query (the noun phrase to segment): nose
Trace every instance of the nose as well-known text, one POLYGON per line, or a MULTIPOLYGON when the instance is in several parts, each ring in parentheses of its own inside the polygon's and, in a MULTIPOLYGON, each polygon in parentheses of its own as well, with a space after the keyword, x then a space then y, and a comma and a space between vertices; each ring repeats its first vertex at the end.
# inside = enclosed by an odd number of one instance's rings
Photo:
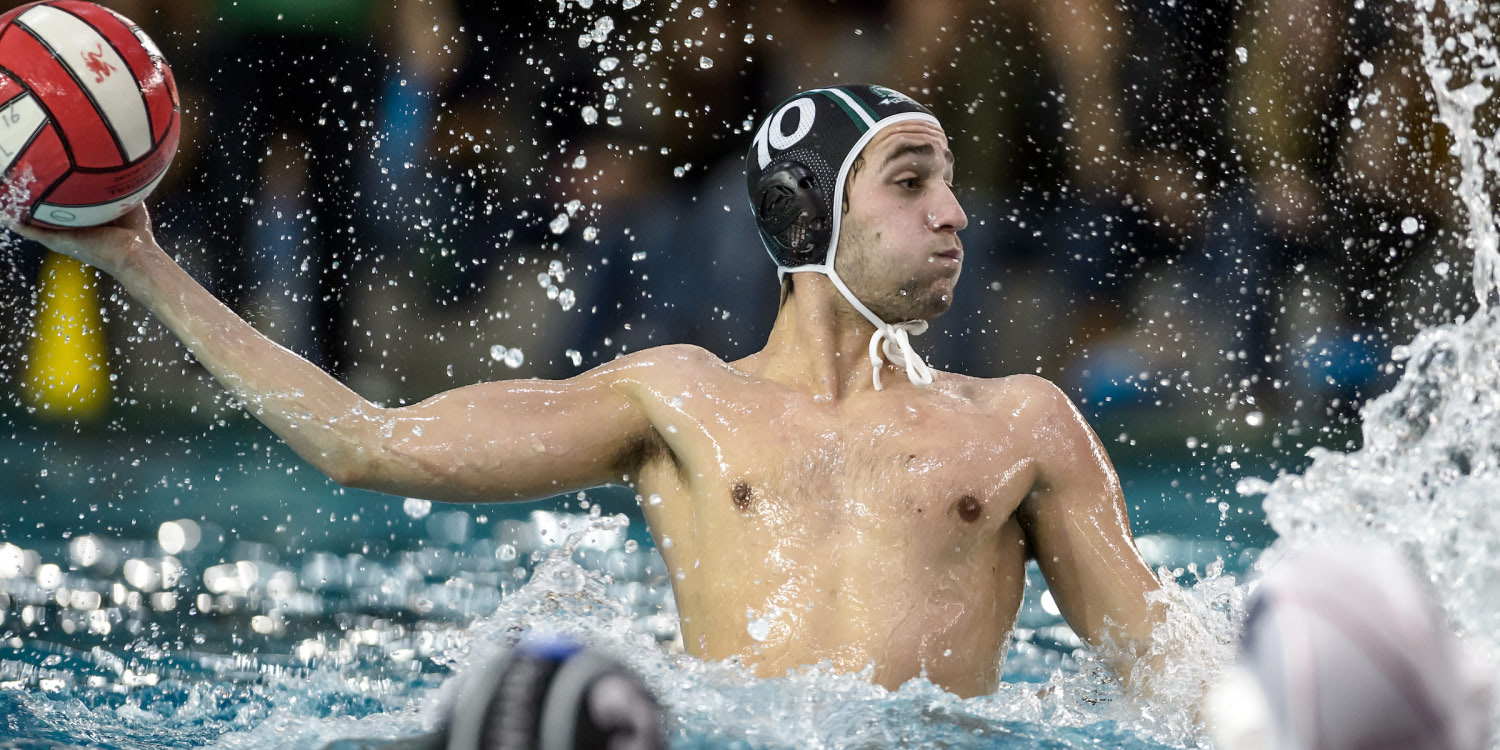
POLYGON ((966 228, 968 222, 967 217, 955 194, 949 186, 943 184, 937 198, 937 202, 928 216, 930 228, 934 231, 948 231, 957 232, 966 228))

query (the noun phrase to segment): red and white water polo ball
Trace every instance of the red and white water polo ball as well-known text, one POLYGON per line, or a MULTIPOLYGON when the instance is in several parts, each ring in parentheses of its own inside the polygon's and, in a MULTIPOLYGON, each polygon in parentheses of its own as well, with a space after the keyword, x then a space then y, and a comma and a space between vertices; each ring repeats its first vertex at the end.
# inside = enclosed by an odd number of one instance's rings
POLYGON ((165 174, 176 151, 180 132, 180 106, 171 71, 156 45, 131 21, 109 9, 82 0, 48 0, 21 6, 0 17, 0 171, 4 186, 0 202, 21 209, 21 218, 31 224, 56 228, 83 227, 109 223, 143 202, 165 174))

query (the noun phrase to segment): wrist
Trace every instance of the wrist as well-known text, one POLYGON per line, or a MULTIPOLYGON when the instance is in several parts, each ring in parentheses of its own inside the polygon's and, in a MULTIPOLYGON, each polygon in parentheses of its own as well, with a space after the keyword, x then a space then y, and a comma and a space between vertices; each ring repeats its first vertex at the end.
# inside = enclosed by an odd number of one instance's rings
POLYGON ((165 250, 149 237, 138 237, 125 244, 109 268, 103 269, 128 288, 132 288, 139 282, 151 276, 151 267, 162 259, 167 258, 165 250))

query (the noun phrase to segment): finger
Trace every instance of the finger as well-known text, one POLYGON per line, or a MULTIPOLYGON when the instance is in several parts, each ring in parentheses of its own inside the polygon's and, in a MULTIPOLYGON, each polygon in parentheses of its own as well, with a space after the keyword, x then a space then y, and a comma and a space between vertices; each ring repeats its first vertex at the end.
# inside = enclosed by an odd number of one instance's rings
POLYGON ((45 243, 45 237, 46 231, 32 227, 13 217, 6 216, 3 220, 3 227, 26 239, 45 243))
POLYGON ((67 240, 71 239, 69 232, 39 228, 20 221, 7 219, 5 223, 6 228, 26 239, 39 243, 51 249, 59 251, 67 245, 67 240))

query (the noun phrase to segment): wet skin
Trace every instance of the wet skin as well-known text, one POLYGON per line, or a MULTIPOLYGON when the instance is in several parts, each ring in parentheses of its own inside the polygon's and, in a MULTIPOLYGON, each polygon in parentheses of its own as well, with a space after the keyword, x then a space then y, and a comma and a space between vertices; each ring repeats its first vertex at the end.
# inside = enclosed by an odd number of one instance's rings
MULTIPOLYGON (((846 671, 873 665, 875 681, 893 687, 920 674, 965 697, 992 691, 1021 599, 1027 557, 1035 557, 1067 622, 1128 678, 1161 612, 1146 599, 1158 585, 1134 548, 1119 482, 1096 436, 1066 397, 1047 381, 1026 375, 985 381, 942 372, 924 389, 884 362, 885 390, 875 391, 866 346, 874 329, 818 274, 797 274, 763 351, 731 364, 693 346, 669 346, 638 352, 566 381, 503 381, 460 388, 407 407, 373 405, 235 316, 178 267, 152 238, 144 209, 108 228, 60 233, 23 228, 21 233, 107 271, 169 327, 219 381, 307 461, 345 485, 440 501, 479 502, 530 499, 614 482, 634 487, 672 578, 687 650, 706 659, 737 658, 766 677, 825 660, 846 671)), ((940 127, 907 122, 878 133, 864 151, 866 165, 852 179, 837 264, 852 289, 886 320, 931 317, 947 309, 963 258, 957 234, 967 221, 951 189, 951 159, 940 127)))
POLYGON ((1038 479, 1035 462, 1025 447, 1031 440, 1010 415, 1035 410, 1023 381, 1004 385, 950 376, 921 391, 907 385, 832 403, 716 361, 708 353, 685 348, 657 353, 650 382, 624 380, 616 387, 640 406, 663 439, 652 445, 635 481, 644 497, 647 518, 673 580, 685 644, 694 654, 713 659, 738 657, 765 677, 826 659, 845 671, 875 664, 874 680, 890 687, 922 673, 961 695, 991 692, 1022 596, 1027 547, 1016 511, 1038 479), (768 631, 751 634, 751 612, 768 631))

